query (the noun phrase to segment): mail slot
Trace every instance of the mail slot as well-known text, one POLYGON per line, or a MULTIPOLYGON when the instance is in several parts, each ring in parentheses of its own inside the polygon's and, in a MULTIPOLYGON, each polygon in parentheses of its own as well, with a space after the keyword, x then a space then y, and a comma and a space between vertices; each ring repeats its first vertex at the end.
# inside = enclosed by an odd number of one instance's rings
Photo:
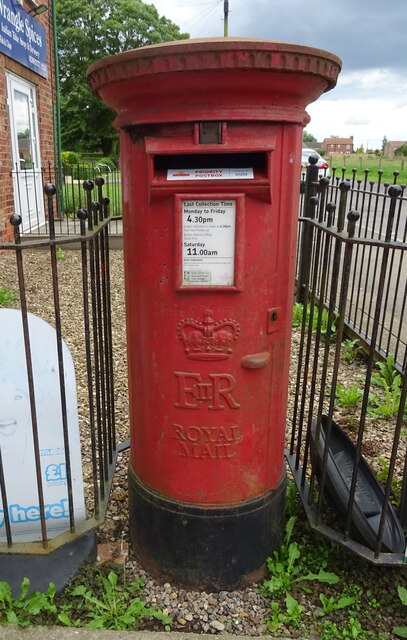
POLYGON ((282 537, 285 488, 284 450, 300 167, 303 125, 309 120, 304 107, 335 85, 341 62, 331 54, 298 45, 224 38, 219 40, 185 41, 139 48, 95 63, 88 71, 89 86, 117 113, 116 125, 121 135, 121 152, 131 447, 129 474, 130 533, 133 547, 146 568, 162 578, 191 588, 232 589, 263 576, 265 559, 279 546, 282 537))

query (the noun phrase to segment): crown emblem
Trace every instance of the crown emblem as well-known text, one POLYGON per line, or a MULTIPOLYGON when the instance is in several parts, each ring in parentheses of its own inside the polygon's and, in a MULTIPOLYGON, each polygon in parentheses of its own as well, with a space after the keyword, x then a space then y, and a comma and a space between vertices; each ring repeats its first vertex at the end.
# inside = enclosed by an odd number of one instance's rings
POLYGON ((198 360, 220 360, 227 359, 232 353, 234 344, 238 337, 240 332, 240 326, 235 320, 229 319, 224 319, 218 322, 214 322, 212 310, 205 310, 203 322, 190 318, 186 318, 179 322, 177 329, 178 338, 183 341, 187 357, 198 360))

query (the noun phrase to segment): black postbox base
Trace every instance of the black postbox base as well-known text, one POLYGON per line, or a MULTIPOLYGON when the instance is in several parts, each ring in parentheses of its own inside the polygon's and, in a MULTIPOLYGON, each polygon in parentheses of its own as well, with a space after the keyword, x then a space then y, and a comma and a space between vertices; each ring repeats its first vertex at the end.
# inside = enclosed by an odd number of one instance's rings
POLYGON ((29 592, 37 591, 46 592, 50 582, 54 582, 57 593, 61 592, 71 577, 77 573, 84 562, 96 560, 97 552, 96 534, 93 530, 77 539, 64 545, 45 555, 4 553, 0 555, 0 579, 9 583, 14 597, 18 597, 20 593, 21 583, 26 576, 30 581, 29 592))
POLYGON ((158 578, 189 589, 210 591, 233 590, 250 584, 264 577, 266 573, 265 561, 281 544, 284 523, 285 475, 275 489, 257 498, 242 502, 237 506, 205 507, 166 498, 143 485, 129 468, 129 505, 130 537, 134 551, 145 569, 158 578))

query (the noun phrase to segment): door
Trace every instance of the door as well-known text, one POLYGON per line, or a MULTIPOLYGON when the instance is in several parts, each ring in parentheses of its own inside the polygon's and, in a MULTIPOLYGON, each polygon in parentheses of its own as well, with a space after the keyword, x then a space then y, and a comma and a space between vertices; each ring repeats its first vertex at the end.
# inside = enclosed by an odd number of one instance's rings
POLYGON ((15 212, 22 217, 22 232, 29 232, 40 226, 44 221, 44 204, 42 190, 42 181, 35 86, 23 79, 12 74, 7 74, 7 87, 13 166, 12 171, 14 192, 15 212))

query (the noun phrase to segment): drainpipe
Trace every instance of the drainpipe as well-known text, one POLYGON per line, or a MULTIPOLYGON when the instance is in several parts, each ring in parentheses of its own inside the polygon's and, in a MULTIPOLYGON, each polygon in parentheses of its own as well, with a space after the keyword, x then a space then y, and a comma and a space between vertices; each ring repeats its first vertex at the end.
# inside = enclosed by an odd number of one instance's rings
POLYGON ((59 195, 60 208, 59 215, 63 214, 64 209, 63 202, 63 197, 62 180, 63 182, 61 155, 62 150, 61 137, 60 99, 59 69, 58 46, 57 29, 56 6, 56 0, 52 0, 52 25, 54 49, 54 61, 55 83, 55 101, 53 105, 53 127, 54 149, 54 154, 55 174, 57 190, 59 195))

